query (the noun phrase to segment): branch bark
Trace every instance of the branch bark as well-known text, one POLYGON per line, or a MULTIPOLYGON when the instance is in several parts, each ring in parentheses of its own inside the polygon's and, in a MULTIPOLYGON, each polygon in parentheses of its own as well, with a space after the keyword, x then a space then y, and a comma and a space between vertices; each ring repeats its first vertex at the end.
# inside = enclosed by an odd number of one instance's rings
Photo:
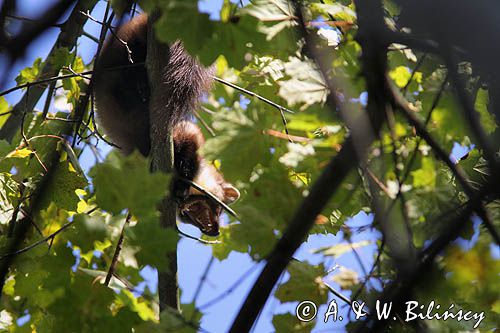
MULTIPOLYGON (((58 48, 66 47, 72 49, 78 38, 82 33, 83 27, 87 20, 79 11, 85 12, 92 9, 98 0, 82 0, 77 2, 66 22, 61 26, 61 31, 55 44, 47 57, 39 78, 44 78, 57 76, 61 68, 56 68, 47 62, 58 48)), ((30 88, 29 93, 25 93, 21 99, 14 107, 10 116, 0 130, 0 139, 4 139, 11 142, 15 134, 20 128, 21 121, 25 112, 31 112, 41 97, 48 85, 37 85, 30 88)))
MULTIPOLYGON (((39 209, 40 199, 47 195, 47 186, 53 176, 60 158, 60 151, 54 148, 53 153, 49 155, 45 164, 48 170, 38 182, 35 189, 30 197, 30 202, 25 219, 19 221, 13 236, 8 244, 7 244, 3 253, 16 253, 21 245, 30 229, 30 225, 29 216, 33 216, 39 209)), ((21 128, 24 112, 32 109, 41 96, 46 87, 40 87, 36 86, 29 89, 18 104, 15 107, 12 114, 2 128, 0 132, 0 138, 11 141, 17 130, 21 128)), ((79 12, 83 8, 91 10, 98 0, 83 0, 77 4, 69 18, 64 25, 55 45, 49 55, 59 46, 73 47, 82 29, 86 19, 80 17, 79 12)), ((11 265, 16 256, 7 256, 0 266, 0 290, 2 290, 11 265)), ((73 124, 69 122, 61 129, 61 135, 71 135, 73 124)), ((52 76, 57 75, 59 69, 55 69, 48 65, 42 72, 52 76)))
MULTIPOLYGON (((165 124, 171 123, 169 120, 172 115, 167 114, 162 103, 162 94, 170 90, 164 87, 164 83, 162 80, 162 74, 168 63, 169 59, 169 46, 156 40, 153 25, 155 21, 159 16, 159 12, 155 11, 149 15, 148 26, 148 42, 146 65, 148 72, 151 93, 150 106, 150 128, 152 171, 160 171, 168 173, 172 173, 174 169, 174 155, 172 135, 171 130, 165 124)), ((168 267, 158 269, 158 283, 160 311, 166 310, 167 306, 180 312, 179 295, 177 273, 177 253, 174 251, 166 254, 168 261, 168 267)), ((160 223, 165 228, 176 228, 176 203, 171 196, 163 199, 159 206, 160 214, 160 223)))
MULTIPOLYGON (((47 29, 55 25, 57 21, 61 18, 67 9, 70 8, 74 1, 61 0, 47 9, 45 13, 40 16, 40 19, 33 21, 25 21, 22 26, 20 32, 13 38, 5 40, 0 47, 0 50, 9 54, 13 61, 24 54, 28 45, 39 36, 47 29)), ((6 15, 9 13, 7 12, 1 13, 6 15)))

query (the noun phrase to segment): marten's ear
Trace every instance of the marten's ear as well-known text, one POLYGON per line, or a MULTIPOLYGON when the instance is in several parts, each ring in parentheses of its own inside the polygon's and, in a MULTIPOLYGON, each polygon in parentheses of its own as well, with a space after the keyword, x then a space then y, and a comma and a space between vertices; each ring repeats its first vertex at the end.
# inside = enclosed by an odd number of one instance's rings
POLYGON ((225 183, 222 185, 224 193, 224 197, 223 202, 227 204, 230 204, 236 201, 240 196, 240 192, 232 185, 228 183, 225 183))

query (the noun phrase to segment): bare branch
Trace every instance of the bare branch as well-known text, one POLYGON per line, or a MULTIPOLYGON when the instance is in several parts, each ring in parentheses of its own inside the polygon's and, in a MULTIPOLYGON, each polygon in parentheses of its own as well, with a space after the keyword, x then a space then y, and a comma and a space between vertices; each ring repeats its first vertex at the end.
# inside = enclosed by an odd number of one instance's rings
POLYGON ((281 112, 285 112, 293 114, 295 112, 293 111, 288 109, 276 103, 271 101, 268 99, 253 92, 243 88, 228 81, 214 76, 213 78, 214 80, 244 93, 248 95, 256 98, 276 108, 281 112))
MULTIPOLYGON (((79 13, 79 11, 92 9, 97 0, 83 0, 78 1, 68 19, 63 25, 60 34, 48 56, 47 59, 51 58, 58 48, 65 47, 72 49, 81 33, 86 20, 79 13)), ((4 139, 10 142, 20 127, 20 124, 24 110, 31 112, 38 101, 41 97, 47 86, 37 85, 30 91, 29 98, 26 93, 12 110, 12 113, 0 130, 0 139, 4 139)), ((48 63, 46 63, 40 74, 39 78, 54 77, 59 73, 60 68, 55 68, 48 63)), ((62 1, 58 4, 63 3, 67 6, 72 3, 69 1, 62 1)), ((7 92, 9 92, 18 89, 12 89, 7 92)), ((28 44, 28 41, 23 42, 28 44)), ((46 81, 46 83, 51 81, 46 81)))
POLYGON ((0 257, 0 261, 6 259, 4 258, 15 256, 26 252, 52 239, 67 228, 75 222, 72 221, 65 224, 59 229, 46 237, 22 249, 13 252, 7 253, 1 256, 0 257))
POLYGON ((124 239, 124 233, 126 226, 129 224, 131 217, 130 211, 127 215, 120 234, 110 266, 104 282, 104 286, 108 286, 110 281, 116 270, 116 264, 117 266, 119 256, 122 248, 122 244, 124 239))

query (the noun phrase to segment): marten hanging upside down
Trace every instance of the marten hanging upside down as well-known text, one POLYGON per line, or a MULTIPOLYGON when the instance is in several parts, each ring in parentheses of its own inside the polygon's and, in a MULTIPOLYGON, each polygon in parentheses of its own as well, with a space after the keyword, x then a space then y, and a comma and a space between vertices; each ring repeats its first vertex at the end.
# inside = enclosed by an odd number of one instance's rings
MULTIPOLYGON (((204 194, 196 190, 180 178, 193 181, 202 186, 224 203, 229 204, 238 199, 240 195, 238 190, 224 179, 221 173, 200 155, 199 150, 205 141, 199 127, 188 119, 197 105, 202 94, 207 92, 212 84, 211 72, 200 64, 186 52, 180 42, 176 42, 169 46, 169 56, 168 67, 163 70, 162 79, 169 98, 162 112, 170 112, 171 123, 167 124, 173 131, 175 170, 178 178, 174 183, 173 193, 179 200, 179 215, 183 221, 195 225, 205 234, 215 236, 219 234, 219 220, 222 210, 221 206, 204 194)), ((146 157, 150 152, 149 111, 150 89, 145 65, 131 66, 116 70, 106 70, 117 67, 130 65, 130 58, 136 63, 144 63, 146 59, 147 41, 147 17, 144 13, 134 18, 115 32, 122 42, 112 35, 104 45, 95 68, 93 77, 97 115, 99 123, 113 142, 120 147, 124 154, 129 154, 136 148, 146 157), (130 54, 122 41, 127 42, 130 54)))

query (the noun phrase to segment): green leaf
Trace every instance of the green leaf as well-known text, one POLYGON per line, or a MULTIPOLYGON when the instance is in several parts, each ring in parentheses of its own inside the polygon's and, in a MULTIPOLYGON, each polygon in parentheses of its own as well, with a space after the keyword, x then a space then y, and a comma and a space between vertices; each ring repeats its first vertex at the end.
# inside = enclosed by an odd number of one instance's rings
POLYGON ((482 88, 478 90, 475 102, 475 109, 479 112, 480 116, 480 121, 486 132, 489 134, 493 133, 496 130, 497 126, 495 121, 495 117, 488 111, 489 99, 489 95, 487 90, 482 88))
POLYGON ((59 299, 53 303, 48 309, 51 315, 51 331, 56 332, 70 332, 79 331, 83 332, 98 331, 112 331, 114 325, 120 325, 120 323, 113 325, 109 319, 112 318, 111 306, 115 298, 115 293, 109 288, 98 283, 92 283, 93 279, 86 275, 79 273, 71 280, 70 284, 64 286, 64 297, 59 299), (81 314, 77 316, 74 315, 75 312, 81 314))
POLYGON ((121 303, 129 308, 133 311, 137 313, 140 318, 145 321, 152 320, 156 320, 156 314, 147 303, 136 297, 128 290, 124 289, 117 296, 121 303))
MULTIPOLYGON (((220 228, 220 234, 217 239, 218 243, 212 245, 212 253, 214 257, 221 261, 226 259, 232 251, 246 253, 248 249, 247 243, 238 242, 234 239, 232 233, 237 224, 231 224, 227 226, 220 228)), ((208 237, 204 236, 203 239, 208 239, 208 237)))
POLYGON ((287 1, 283 0, 268 1, 266 0, 258 0, 256 1, 252 1, 250 5, 246 6, 243 10, 243 12, 253 16, 262 21, 289 21, 294 17, 293 8, 287 1))
POLYGON ((422 159, 422 165, 420 169, 416 171, 411 172, 413 179, 413 187, 418 188, 426 187, 431 189, 436 186, 436 171, 434 162, 431 158, 427 157, 422 159))
POLYGON ((67 66, 71 65, 71 63, 75 56, 75 55, 69 52, 71 51, 67 48, 66 47, 62 48, 58 48, 53 51, 51 56, 49 59, 49 63, 55 68, 59 69, 63 67, 63 66, 67 66))
POLYGON ((30 156, 33 152, 33 151, 27 148, 23 148, 21 149, 17 149, 13 151, 6 155, 6 158, 25 158, 30 156))
POLYGON ((259 260, 265 257, 272 250, 275 236, 274 235, 274 226, 276 222, 272 217, 252 206, 239 206, 238 212, 241 216, 241 224, 237 224, 231 227, 231 238, 235 243, 246 244, 250 246, 250 253, 255 260, 259 260))
MULTIPOLYGON (((440 139, 447 143, 451 149, 453 141, 461 141, 467 133, 468 127, 460 113, 460 106, 456 104, 455 97, 449 93, 444 92, 437 106, 433 111, 431 118, 430 127, 436 132, 440 139)), ((422 93, 421 97, 423 110, 427 113, 433 103, 436 93, 431 91, 427 91, 422 93)))
POLYGON ((136 254, 136 258, 140 266, 149 265, 160 268, 167 267, 167 258, 166 254, 176 250, 179 236, 175 230, 163 228, 158 221, 154 220, 148 221, 139 221, 134 227, 129 227, 125 228, 126 236, 125 246, 140 249, 136 254))
POLYGON ((215 27, 211 39, 202 44, 203 48, 198 53, 201 61, 205 64, 211 64, 219 55, 223 54, 231 66, 237 69, 242 68, 251 61, 253 54, 257 54, 264 53, 269 47, 269 43, 266 44, 265 35, 257 31, 257 26, 258 22, 253 18, 249 16, 242 16, 235 22, 218 23, 215 27))
POLYGON ((327 301, 328 291, 322 281, 322 277, 326 274, 323 264, 315 266, 304 262, 292 261, 287 269, 290 274, 290 279, 285 283, 279 286, 275 294, 275 296, 282 302, 288 302, 309 300, 317 304, 322 304, 327 301))
POLYGON ((76 211, 77 205, 80 200, 75 191, 79 189, 82 189, 88 184, 83 174, 76 172, 66 160, 56 164, 55 168, 48 182, 46 195, 44 195, 40 201, 40 205, 41 209, 48 207, 51 202, 54 202, 58 208, 67 210, 68 211, 76 211))
POLYGON ((193 333, 197 332, 196 326, 198 328, 201 317, 201 314, 196 310, 193 304, 183 304, 181 313, 168 307, 160 313, 160 323, 151 323, 151 322, 143 324, 135 328, 135 332, 140 333, 154 333, 169 332, 173 331, 183 333, 193 333))
POLYGON ((271 157, 269 147, 268 138, 262 136, 261 130, 267 121, 266 115, 261 115, 256 112, 249 112, 245 113, 240 110, 218 112, 214 117, 213 126, 220 134, 213 138, 210 138, 203 147, 202 151, 205 157, 213 160, 220 159, 223 173, 228 180, 239 179, 247 180, 257 163, 266 164, 271 157), (245 152, 245 158, 241 158, 241 152, 245 152))
POLYGON ((5 113, 9 110, 9 106, 5 98, 6 97, 0 96, 0 126, 2 126, 9 116, 9 114, 3 114, 5 113))
MULTIPOLYGON (((279 163, 273 163, 270 167, 257 169, 250 183, 244 200, 248 200, 253 208, 257 209, 257 212, 248 211, 250 222, 259 218, 259 211, 264 220, 269 219, 270 221, 266 222, 267 228, 282 230, 290 221, 294 213, 294 208, 297 207, 303 198, 302 191, 290 180, 288 171, 284 166, 279 163), (281 184, 276 187, 275 184, 281 184)), ((239 214, 242 209, 239 204, 235 208, 239 214)), ((241 206, 246 205, 242 199, 241 206)))
MULTIPOLYGON (((210 44, 210 39, 214 29, 214 24, 209 18, 209 14, 200 14, 198 11, 198 5, 197 1, 191 0, 184 0, 182 1, 169 1, 168 4, 163 5, 162 15, 156 23, 155 28, 156 35, 162 41, 168 43, 173 43, 176 39, 181 39, 186 50, 191 54, 195 54, 200 50, 203 45, 210 44), (188 28, 183 29, 178 28, 185 25, 188 24, 188 28)), ((215 58, 208 62, 202 61, 206 64, 211 63, 215 58)))
POLYGON ((30 67, 26 67, 25 69, 21 70, 20 74, 16 77, 16 81, 18 85, 26 84, 27 83, 36 81, 39 77, 41 71, 42 65, 42 58, 36 58, 32 66, 30 67))
POLYGON ((79 214, 74 216, 74 222, 66 234, 67 238, 74 246, 78 246, 83 253, 95 250, 94 242, 99 241, 104 241, 107 235, 106 230, 106 225, 103 217, 98 215, 90 216, 86 214, 79 214))
POLYGON ((352 9, 347 6, 343 5, 339 3, 326 4, 320 3, 314 3, 310 6, 312 10, 315 10, 324 15, 329 15, 333 16, 336 20, 344 20, 350 22, 356 21, 356 13, 352 9))
POLYGON ((17 206, 19 197, 19 187, 16 181, 13 179, 11 174, 7 173, 0 173, 0 224, 7 224, 10 220, 14 210, 14 207, 17 206))
POLYGON ((150 174, 148 161, 137 152, 129 156, 125 157, 116 151, 112 151, 107 157, 105 162, 95 166, 89 174, 93 177, 97 202, 100 207, 114 214, 118 214, 125 209, 127 209, 140 220, 158 216, 156 205, 167 193, 169 181, 169 176, 160 173, 150 174))
POLYGON ((297 332, 306 333, 311 332, 316 322, 317 321, 313 320, 307 322, 299 321, 297 317, 289 313, 283 314, 277 314, 273 316, 272 322, 276 332, 297 332))
POLYGON ((311 62, 301 60, 297 58, 291 58, 290 61, 284 64, 286 74, 291 78, 287 80, 282 80, 278 82, 280 87, 279 95, 285 99, 289 105, 304 104, 303 109, 304 108, 316 103, 324 103, 329 92, 323 79, 320 73, 311 62))

